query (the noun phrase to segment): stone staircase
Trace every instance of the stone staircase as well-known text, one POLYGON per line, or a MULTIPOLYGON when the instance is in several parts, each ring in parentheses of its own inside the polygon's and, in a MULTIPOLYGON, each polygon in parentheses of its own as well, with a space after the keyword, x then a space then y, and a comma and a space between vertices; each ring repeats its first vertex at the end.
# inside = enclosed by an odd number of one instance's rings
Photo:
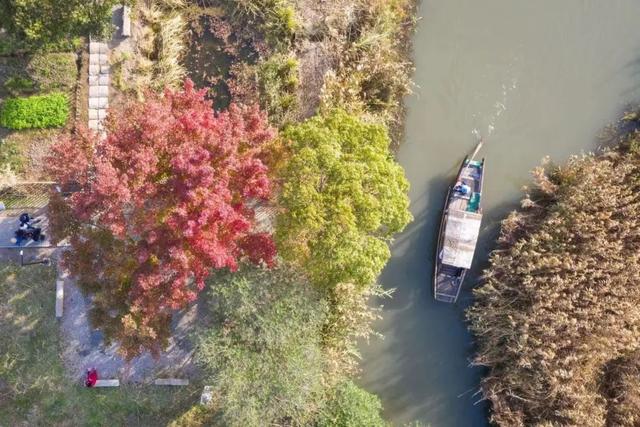
POLYGON ((109 103, 109 82, 110 78, 109 55, 109 49, 107 43, 104 42, 90 41, 89 48, 89 87, 88 114, 89 120, 88 124, 89 128, 102 133, 103 131, 103 123, 109 103))

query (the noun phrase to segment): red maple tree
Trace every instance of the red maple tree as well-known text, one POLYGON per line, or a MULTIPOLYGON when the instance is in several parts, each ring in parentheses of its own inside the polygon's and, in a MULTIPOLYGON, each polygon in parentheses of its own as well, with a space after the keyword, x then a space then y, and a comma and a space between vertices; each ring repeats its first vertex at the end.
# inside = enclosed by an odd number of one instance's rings
POLYGON ((54 146, 49 162, 50 173, 59 183, 74 183, 80 190, 69 195, 55 194, 50 203, 51 232, 56 239, 69 238, 71 249, 65 256, 65 264, 84 289, 94 295, 92 314, 94 325, 103 329, 109 340, 119 340, 122 354, 131 359, 145 349, 156 353, 166 344, 172 312, 195 300, 211 269, 236 269, 241 259, 271 264, 275 256, 275 247, 270 235, 254 232, 254 202, 270 198, 271 185, 263 155, 265 146, 275 135, 265 116, 257 107, 230 106, 226 112, 214 113, 210 102, 205 99, 205 90, 196 90, 192 82, 187 80, 182 91, 165 91, 164 96, 149 94, 144 102, 129 102, 123 109, 110 112, 105 124, 107 133, 105 139, 81 126, 76 134, 62 138, 54 146))

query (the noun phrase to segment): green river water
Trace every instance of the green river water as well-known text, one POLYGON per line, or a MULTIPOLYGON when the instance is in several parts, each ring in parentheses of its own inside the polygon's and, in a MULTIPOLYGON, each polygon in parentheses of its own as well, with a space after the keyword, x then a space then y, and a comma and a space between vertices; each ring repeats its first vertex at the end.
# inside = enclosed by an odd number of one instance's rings
POLYGON ((482 369, 468 367, 475 346, 464 322, 464 308, 473 300, 470 290, 486 263, 502 217, 517 207, 530 172, 546 154, 561 162, 570 155, 596 149, 598 132, 617 117, 627 105, 638 100, 640 81, 640 2, 633 0, 423 0, 419 8, 420 19, 414 41, 415 93, 407 99, 406 139, 397 154, 411 184, 411 209, 416 219, 397 239, 392 248, 393 256, 379 280, 388 288, 397 288, 393 299, 385 301, 384 319, 375 325, 386 338, 362 345, 364 358, 361 384, 382 398, 386 417, 398 426, 416 420, 431 426, 481 426, 487 423, 487 405, 477 402, 482 397, 476 393, 482 369), (431 281, 438 223, 445 193, 464 155, 475 148, 474 130, 485 136, 486 143, 481 153, 487 159, 483 225, 472 272, 456 306, 433 302, 431 281))

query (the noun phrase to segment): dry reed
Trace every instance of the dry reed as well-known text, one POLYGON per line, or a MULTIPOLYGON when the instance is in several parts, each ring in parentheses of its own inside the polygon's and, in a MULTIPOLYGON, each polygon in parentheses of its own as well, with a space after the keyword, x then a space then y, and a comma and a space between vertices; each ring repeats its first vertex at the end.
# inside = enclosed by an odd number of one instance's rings
POLYGON ((636 418, 628 416, 628 422, 612 423, 611 417, 620 401, 633 407, 624 409, 625 414, 640 413, 640 399, 607 399, 602 390, 608 386, 603 372, 612 362, 640 350, 640 173, 640 157, 636 152, 619 149, 596 155, 575 156, 563 167, 547 165, 534 171, 534 184, 520 211, 512 213, 503 223, 497 249, 490 256, 490 267, 484 272, 483 285, 475 291, 477 301, 468 311, 471 328, 478 338, 479 348, 475 363, 490 368, 482 383, 483 394, 492 404, 492 421, 502 426, 609 425, 635 426, 636 418))

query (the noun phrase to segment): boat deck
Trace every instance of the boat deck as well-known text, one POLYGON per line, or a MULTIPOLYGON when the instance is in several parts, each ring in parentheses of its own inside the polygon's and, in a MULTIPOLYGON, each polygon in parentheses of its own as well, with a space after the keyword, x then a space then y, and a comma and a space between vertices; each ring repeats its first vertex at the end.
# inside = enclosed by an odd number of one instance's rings
MULTIPOLYGON (((446 208, 449 213, 453 211, 466 212, 477 214, 481 210, 479 205, 482 189, 482 177, 484 164, 479 162, 469 162, 461 171, 457 179, 460 182, 469 186, 471 190, 469 194, 462 194, 452 189, 451 187, 446 208)), ((438 253, 438 257, 434 290, 434 296, 436 300, 444 302, 453 303, 457 300, 467 269, 451 265, 445 264, 439 261, 442 259, 442 253, 438 253)), ((440 233, 444 233, 444 228, 442 228, 440 233)), ((442 226, 446 226, 446 222, 443 222, 442 226)), ((444 244, 452 244, 448 243, 441 242, 444 244)))
POLYGON ((471 194, 467 195, 463 195, 452 191, 449 207, 450 210, 456 210, 467 211, 469 207, 470 201, 473 193, 481 193, 481 172, 478 167, 471 165, 464 168, 459 180, 471 188, 471 194))
POLYGON ((445 265, 443 264, 439 270, 437 278, 436 277, 437 283, 435 291, 435 299, 439 301, 454 303, 456 299, 464 276, 464 270, 451 266, 445 265))

